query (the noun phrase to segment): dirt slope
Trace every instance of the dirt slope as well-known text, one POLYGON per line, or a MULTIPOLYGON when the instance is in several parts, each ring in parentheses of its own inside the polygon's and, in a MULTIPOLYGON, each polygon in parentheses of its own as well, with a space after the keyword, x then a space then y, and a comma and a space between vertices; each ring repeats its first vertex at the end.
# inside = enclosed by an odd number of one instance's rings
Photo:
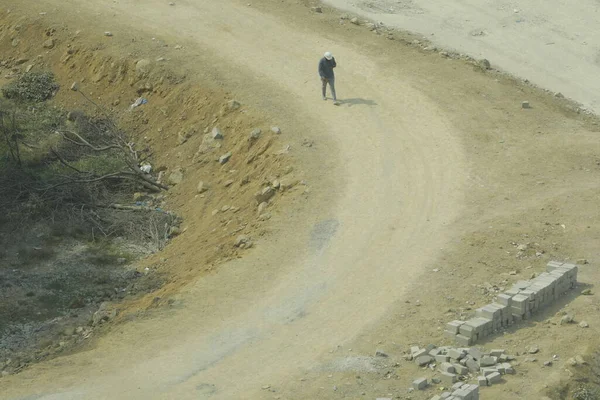
MULTIPOLYGON (((350 385, 348 391, 320 391, 328 377, 318 367, 338 345, 370 353, 372 341, 362 340, 361 333, 371 337, 394 336, 395 350, 421 338, 442 339, 431 320, 443 321, 447 300, 438 295, 448 282, 460 289, 464 282, 474 285, 513 266, 494 250, 529 230, 528 221, 540 220, 539 201, 563 204, 566 190, 597 197, 597 188, 588 177, 596 173, 593 124, 556 106, 550 98, 501 77, 487 76, 464 62, 426 55, 352 25, 340 25, 336 18, 310 15, 304 6, 258 2, 250 6, 235 2, 181 2, 174 6, 155 0, 145 3, 71 0, 54 7, 79 11, 64 21, 94 32, 112 31, 116 37, 133 32, 141 46, 148 46, 151 37, 177 37, 187 52, 181 62, 211 70, 241 101, 264 109, 295 126, 316 144, 306 152, 306 175, 311 190, 305 204, 299 204, 274 223, 273 231, 255 252, 192 284, 177 299, 178 306, 150 318, 121 325, 92 350, 43 364, 1 382, 6 398, 76 399, 267 398, 357 398, 364 389, 350 385), (339 108, 320 100, 315 74, 315 63, 326 48, 338 58, 339 108), (524 227, 480 246, 481 253, 465 251, 460 246, 486 227, 504 223, 505 216, 522 220, 524 227), (417 292, 432 300, 417 310, 407 308, 403 300, 413 299, 417 292), (453 265, 456 276, 430 274, 440 263, 453 265), (535 106, 531 113, 518 108, 525 95, 535 106), (477 256, 494 259, 486 269, 477 268, 477 256), (313 374, 309 385, 294 384, 306 373, 313 374), (546 161, 563 148, 564 153, 555 164, 546 161), (410 311, 415 324, 396 317, 410 311), (566 131, 573 148, 564 148, 566 131), (544 175, 546 187, 535 184, 544 175), (505 197, 515 201, 507 208, 505 197)), ((590 245, 570 242, 563 251, 547 255, 567 257, 574 251, 590 251, 590 245)), ((400 391, 414 372, 407 367, 393 390, 400 391)), ((382 394, 389 390, 375 379, 369 394, 382 394)), ((179 248, 193 263, 194 244, 179 248)), ((52 10, 44 0, 29 12, 52 10)), ((475 292, 458 293, 456 303, 475 292)), ((545 259, 530 261, 539 267, 545 259)))

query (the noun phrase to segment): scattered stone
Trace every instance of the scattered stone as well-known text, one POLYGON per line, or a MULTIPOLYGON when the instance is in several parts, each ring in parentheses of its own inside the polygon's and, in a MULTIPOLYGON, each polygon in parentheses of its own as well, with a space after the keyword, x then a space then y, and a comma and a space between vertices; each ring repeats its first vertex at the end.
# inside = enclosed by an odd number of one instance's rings
POLYGON ((231 179, 229 180, 228 180, 224 182, 224 186, 227 187, 231 186, 235 181, 231 179))
POLYGON ((256 128, 250 134, 250 139, 252 140, 256 140, 260 138, 261 133, 262 133, 260 129, 256 128))
POLYGON ((105 31, 107 32, 104 32, 104 36, 111 37, 113 36, 113 33, 109 31, 105 31))
POLYGON ((210 185, 203 181, 200 181, 197 186, 197 191, 200 195, 201 194, 205 192, 210 189, 210 185))
POLYGON ((182 232, 180 228, 175 226, 171 226, 169 229, 168 234, 169 237, 174 237, 180 235, 182 232))
POLYGON ((480 362, 480 366, 482 367, 486 367, 495 365, 497 362, 497 357, 491 356, 485 356, 481 358, 480 362))
POLYGON ((421 378, 414 380, 412 383, 412 387, 416 390, 423 390, 427 387, 428 383, 426 378, 421 378))
POLYGON ((35 64, 31 64, 29 65, 25 68, 25 72, 27 73, 31 71, 33 69, 34 65, 35 64))
POLYGON ((550 360, 548 361, 546 361, 543 363, 544 367, 548 367, 552 366, 553 362, 550 360))
POLYGON ((271 127, 271 131, 276 134, 281 134, 281 129, 279 127, 273 126, 275 127, 271 127))
POLYGON ((43 47, 47 49, 51 49, 54 48, 55 44, 54 39, 50 38, 43 42, 43 47))
POLYGON ((522 107, 523 109, 527 109, 531 108, 530 105, 529 101, 523 101, 522 103, 522 107))
MULTIPOLYGON (((375 356, 380 357, 387 358, 388 356, 388 354, 387 354, 381 350, 376 350, 375 356)), ((263 204, 262 202, 261 204, 263 204)))
POLYGON ((437 384, 441 383, 441 380, 438 378, 435 377, 431 379, 431 381, 433 384, 437 384))
POLYGON ((98 310, 93 314, 92 319, 92 325, 95 326, 101 324, 110 320, 116 317, 117 313, 116 309, 109 309, 110 305, 108 302, 102 302, 98 310))
POLYGON ((259 204, 258 209, 258 214, 260 215, 265 211, 268 206, 268 204, 267 202, 263 202, 259 204))
POLYGON ((311 7, 311 11, 317 13, 322 13, 322 8, 320 7, 311 7))
POLYGON ((264 188, 260 191, 255 194, 255 198, 258 204, 260 204, 264 202, 268 202, 275 194, 275 190, 271 187, 269 186, 264 188))
POLYGON ((479 61, 479 64, 483 69, 487 70, 491 69, 491 65, 490 63, 487 59, 483 59, 479 61))
POLYGON ((583 265, 588 264, 588 260, 584 258, 580 259, 578 259, 576 263, 580 265, 583 265))
POLYGON ((527 351, 530 354, 535 354, 539 352, 539 347, 537 345, 533 345, 528 348, 527 351))
POLYGON ((224 164, 228 162, 230 159, 233 153, 229 152, 223 155, 219 158, 219 162, 220 164, 224 164))
POLYGON ((241 103, 235 100, 231 100, 227 102, 225 106, 225 110, 230 112, 233 111, 237 110, 241 107, 241 103))
POLYGON ((588 363, 583 359, 583 357, 581 355, 577 355, 575 358, 576 361, 578 365, 584 365, 588 363))
POLYGON ((588 328, 589 326, 588 322, 584 321, 582 321, 579 323, 579 327, 584 328, 588 328))
POLYGON ((560 325, 564 325, 569 324, 573 322, 573 316, 569 314, 567 314, 563 316, 560 321, 560 325))
POLYGON ((176 168, 169 176, 169 183, 172 185, 176 185, 180 184, 183 180, 183 172, 181 168, 176 168))
POLYGON ((570 358, 567 360, 567 364, 571 366, 577 366, 578 364, 575 358, 570 358))
POLYGON ((592 295, 592 293, 591 289, 586 289, 582 291, 581 294, 584 295, 592 295))
POLYGON ((222 133, 220 129, 217 127, 215 127, 212 129, 211 136, 214 140, 221 140, 224 138, 222 133))
POLYGON ((77 82, 73 82, 71 86, 70 85, 70 90, 75 91, 79 90, 78 89, 78 84, 77 82))
POLYGON ((149 73, 151 69, 152 64, 150 60, 146 59, 141 59, 136 63, 135 67, 136 73, 137 78, 140 79, 147 76, 149 73))
POLYGON ((352 24, 359 25, 359 21, 357 17, 353 17, 350 21, 352 24))
POLYGON ((242 247, 250 241, 250 238, 246 235, 239 235, 236 239, 234 243, 234 246, 237 247, 242 247))

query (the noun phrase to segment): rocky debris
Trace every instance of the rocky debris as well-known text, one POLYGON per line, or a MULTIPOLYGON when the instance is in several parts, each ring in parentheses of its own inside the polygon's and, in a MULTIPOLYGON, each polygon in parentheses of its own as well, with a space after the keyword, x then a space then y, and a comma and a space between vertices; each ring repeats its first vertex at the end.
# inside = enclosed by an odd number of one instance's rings
POLYGON ((249 139, 253 141, 259 139, 262 132, 260 129, 257 128, 253 130, 252 131, 250 134, 250 138, 249 139))
POLYGON ((169 176, 168 180, 169 184, 174 185, 180 184, 183 180, 183 172, 181 168, 176 168, 169 176))
POLYGON ((250 239, 247 235, 239 235, 236 239, 234 243, 234 247, 245 249, 251 248, 253 244, 250 239))
POLYGON ((235 100, 229 100, 223 107, 221 111, 221 115, 225 115, 226 114, 237 110, 241 107, 241 103, 235 100))
POLYGON ((265 203, 269 201, 275 194, 275 190, 270 186, 268 186, 259 191, 255 193, 255 198, 258 204, 265 203))
POLYGON ((415 346, 411 347, 410 352, 405 358, 414 360, 416 364, 422 367, 427 365, 431 370, 436 370, 439 374, 436 378, 437 383, 451 385, 460 380, 456 389, 462 387, 463 381, 471 378, 478 374, 479 386, 487 386, 502 381, 501 375, 515 374, 514 366, 506 361, 515 359, 507 354, 504 349, 496 349, 486 352, 476 347, 466 348, 457 348, 446 346, 438 347, 430 345, 425 348, 415 346))
POLYGON ((575 287, 577 282, 577 265, 552 261, 547 264, 547 271, 528 281, 517 281, 512 288, 497 296, 495 302, 475 310, 475 316, 467 321, 457 320, 447 323, 445 331, 446 335, 454 339, 460 346, 470 346, 478 341, 520 321, 530 319, 532 314, 551 304, 569 290, 575 287))
POLYGON ((182 232, 180 228, 175 226, 171 226, 169 229, 168 234, 169 237, 174 237, 180 235, 182 232))
POLYGON ((275 134, 281 134, 281 129, 279 127, 275 126, 273 127, 271 127, 271 131, 275 134))
POLYGON ((560 325, 564 325, 572 323, 574 319, 572 315, 568 314, 567 314, 563 316, 560 321, 560 325))
POLYGON ((487 70, 491 69, 491 65, 489 61, 486 59, 481 59, 478 63, 479 66, 484 69, 487 70))
POLYGON ((43 42, 43 47, 47 49, 52 49, 53 47, 54 49, 55 43, 54 39, 50 38, 43 42))
POLYGON ((539 347, 537 345, 533 345, 529 347, 528 347, 526 351, 530 354, 537 354, 539 351, 539 347))
POLYGON ((322 13, 322 8, 320 7, 311 7, 311 11, 315 13, 322 13))
POLYGON ((592 293, 591 289, 586 289, 582 291, 581 294, 584 295, 592 295, 592 293))
POLYGON ((105 31, 107 32, 104 32, 104 36, 108 37, 112 37, 113 35, 113 33, 109 31, 105 31))
POLYGON ((259 216, 263 214, 263 213, 266 209, 268 207, 268 203, 267 202, 263 202, 259 204, 258 209, 258 214, 259 216))
POLYGON ((359 21, 357 17, 354 17, 350 19, 350 22, 355 25, 359 25, 359 21))
POLYGON ((203 181, 200 181, 197 186, 197 191, 200 195, 201 194, 209 190, 210 189, 210 185, 207 183, 203 181))
POLYGON ((92 319, 92 325, 95 326, 101 324, 110 320, 117 316, 117 309, 110 309, 110 304, 107 302, 102 302, 98 310, 93 314, 92 319))
POLYGON ((381 350, 377 350, 376 349, 375 356, 380 357, 387 358, 388 356, 388 354, 381 350))
POLYGON ((530 105, 529 101, 523 101, 521 105, 521 106, 523 109, 527 109, 531 108, 530 105))
POLYGON ((77 82, 73 82, 71 86, 70 85, 70 90, 75 91, 79 90, 78 89, 78 84, 77 82))
POLYGON ((139 60, 138 60, 135 66, 136 76, 139 80, 140 79, 147 77, 150 72, 152 65, 151 61, 147 59, 141 59, 139 60))
POLYGON ((588 328, 589 326, 588 322, 584 321, 581 321, 578 325, 580 326, 578 327, 584 328, 588 328))
POLYGON ((211 136, 213 140, 222 140, 224 137, 221 131, 218 127, 214 127, 211 132, 211 136))
POLYGON ((233 153, 229 152, 223 155, 219 158, 219 163, 223 165, 223 164, 227 163, 230 159, 233 153))
POLYGON ((231 179, 224 182, 224 187, 228 187, 232 185, 235 181, 231 179))

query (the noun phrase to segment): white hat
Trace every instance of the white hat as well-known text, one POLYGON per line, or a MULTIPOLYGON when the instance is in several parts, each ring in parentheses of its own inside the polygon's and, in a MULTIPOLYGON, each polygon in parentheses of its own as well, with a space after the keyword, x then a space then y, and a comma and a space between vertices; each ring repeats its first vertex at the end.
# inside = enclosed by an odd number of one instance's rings
POLYGON ((331 52, 326 52, 325 51, 324 56, 327 60, 331 60, 332 58, 333 57, 331 52))

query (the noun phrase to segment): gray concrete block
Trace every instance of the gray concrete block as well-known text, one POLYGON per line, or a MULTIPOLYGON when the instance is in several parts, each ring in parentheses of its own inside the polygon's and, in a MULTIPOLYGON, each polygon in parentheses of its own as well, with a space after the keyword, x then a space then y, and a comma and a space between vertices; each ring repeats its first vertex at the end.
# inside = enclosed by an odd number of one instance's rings
POLYGON ((494 366, 497 362, 497 357, 491 356, 483 356, 480 360, 479 364, 480 364, 481 367, 485 367, 494 366))
POLYGON ((425 349, 420 349, 416 351, 411 353, 413 357, 413 358, 417 358, 424 355, 427 355, 428 351, 425 349))
POLYGON ((446 400, 452 396, 451 392, 442 392, 440 396, 442 399, 446 400))
POLYGON ((459 375, 464 375, 468 374, 469 370, 467 367, 456 363, 451 364, 453 365, 455 369, 455 373, 459 375))
POLYGON ((412 387, 416 390, 423 390, 427 387, 428 383, 426 378, 421 378, 414 380, 412 383, 412 387))
POLYGON ((441 363, 448 362, 449 360, 449 356, 445 355, 443 355, 439 354, 435 356, 435 361, 441 363))
POLYGON ((447 362, 443 362, 438 367, 441 372, 455 373, 456 371, 455 367, 451 364, 447 362))
POLYGON ((430 399, 431 400, 442 400, 442 397, 438 395, 435 396, 430 399))
POLYGON ((458 378, 457 379, 457 375, 452 373, 447 372, 443 372, 440 374, 440 378, 443 384, 452 384, 456 382, 458 378))
POLYGON ((516 372, 510 363, 503 363, 502 366, 504 368, 505 372, 505 374, 513 374, 516 372))
POLYGON ((478 376, 477 379, 479 386, 486 386, 488 385, 487 378, 484 376, 478 376))
POLYGON ((483 354, 479 349, 475 347, 471 347, 468 351, 468 354, 476 360, 479 360, 483 355, 483 354))
POLYGON ((434 358, 428 355, 423 355, 421 356, 420 356, 415 359, 415 363, 420 366, 424 366, 434 361, 434 358))
POLYGON ((487 377, 492 374, 498 372, 496 368, 481 368, 480 371, 481 375, 487 377))
POLYGON ((463 382, 458 382, 454 384, 451 388, 452 391, 458 390, 458 389, 462 388, 463 384, 463 382))
POLYGON ((447 322, 446 329, 448 331, 455 331, 453 332, 458 335, 460 326, 464 324, 464 321, 456 320, 455 320, 448 323, 447 322))
POLYGON ((466 322, 465 324, 461 325, 459 329, 459 334, 471 339, 474 337, 475 333, 475 328, 466 322))
POLYGON ((508 294, 502 293, 504 294, 499 294, 496 299, 496 301, 500 304, 511 307, 511 302, 512 296, 508 294))
POLYGON ((489 384, 495 384, 501 382, 502 378, 500 373, 496 372, 486 376, 487 379, 489 384))
POLYGON ((465 353, 457 349, 452 349, 448 351, 447 354, 450 358, 457 360, 459 360, 464 357, 465 353))
POLYGON ((435 357, 439 354, 440 354, 442 350, 438 348, 431 349, 428 353, 430 356, 435 357))
POLYGON ((469 346, 474 343, 473 342, 472 338, 460 334, 455 336, 455 340, 458 345, 463 346, 469 346))

